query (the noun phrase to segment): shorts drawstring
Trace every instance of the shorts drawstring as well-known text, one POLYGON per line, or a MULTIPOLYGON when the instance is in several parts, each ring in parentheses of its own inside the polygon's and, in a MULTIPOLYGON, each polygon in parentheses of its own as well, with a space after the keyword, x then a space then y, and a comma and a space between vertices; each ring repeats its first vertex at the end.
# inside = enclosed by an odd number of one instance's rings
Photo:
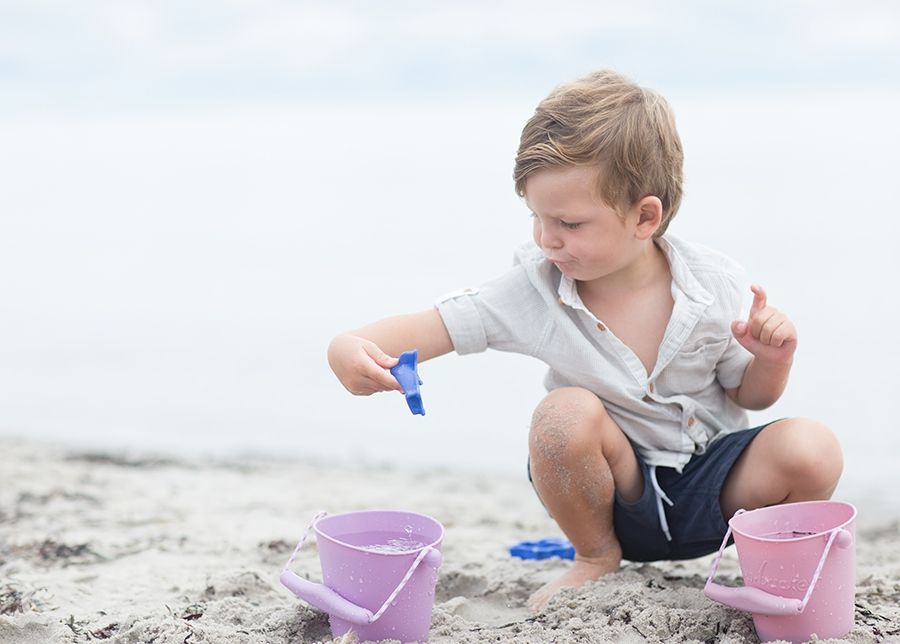
POLYGON ((672 537, 669 528, 663 505, 663 502, 667 503, 671 508, 674 504, 665 493, 659 485, 656 475, 656 465, 649 466, 651 483, 656 496, 656 502, 660 525, 668 541, 672 541, 672 537))

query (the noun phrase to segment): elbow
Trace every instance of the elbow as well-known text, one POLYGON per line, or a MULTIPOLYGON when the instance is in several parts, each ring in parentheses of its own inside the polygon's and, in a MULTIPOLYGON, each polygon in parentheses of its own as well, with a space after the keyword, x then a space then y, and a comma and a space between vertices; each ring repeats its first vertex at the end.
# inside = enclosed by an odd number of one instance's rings
POLYGON ((753 398, 747 397, 750 399, 744 400, 738 399, 737 404, 747 410, 754 411, 761 411, 767 409, 776 403, 780 396, 774 396, 753 398))
POLYGON ((765 396, 757 394, 753 395, 748 391, 742 391, 741 386, 733 389, 727 389, 726 393, 731 400, 738 406, 749 411, 759 411, 767 409, 776 403, 781 394, 765 396))
POLYGON ((742 407, 747 410, 752 411, 761 411, 767 409, 773 405, 775 401, 751 401, 743 404, 737 403, 742 407))

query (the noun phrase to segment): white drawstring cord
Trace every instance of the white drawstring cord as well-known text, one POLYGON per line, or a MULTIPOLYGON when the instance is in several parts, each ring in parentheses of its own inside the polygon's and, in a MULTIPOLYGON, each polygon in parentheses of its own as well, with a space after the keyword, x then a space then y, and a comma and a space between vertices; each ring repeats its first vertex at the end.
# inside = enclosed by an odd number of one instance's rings
POLYGON ((668 541, 672 541, 672 537, 669 528, 663 505, 663 502, 667 503, 671 508, 674 504, 664 492, 658 482, 656 475, 656 465, 650 465, 650 473, 651 483, 656 495, 656 503, 661 527, 668 541))

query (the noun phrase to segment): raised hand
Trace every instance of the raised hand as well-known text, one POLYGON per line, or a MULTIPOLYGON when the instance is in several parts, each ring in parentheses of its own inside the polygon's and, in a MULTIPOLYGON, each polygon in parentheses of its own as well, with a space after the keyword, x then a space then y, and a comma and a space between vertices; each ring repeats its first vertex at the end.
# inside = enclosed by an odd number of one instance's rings
POLYGON ((760 360, 780 364, 791 364, 797 344, 797 332, 793 324, 784 313, 768 304, 766 294, 760 285, 751 286, 754 297, 747 321, 734 321, 731 326, 732 332, 737 341, 760 360))

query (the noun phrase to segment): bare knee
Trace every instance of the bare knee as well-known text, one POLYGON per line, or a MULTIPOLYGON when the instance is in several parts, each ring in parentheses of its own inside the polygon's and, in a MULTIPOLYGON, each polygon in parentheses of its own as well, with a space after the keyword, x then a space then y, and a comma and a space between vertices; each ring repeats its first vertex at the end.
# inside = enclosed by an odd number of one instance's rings
POLYGON ((598 480, 609 478, 621 495, 628 500, 638 500, 643 490, 643 479, 636 456, 627 438, 608 413, 602 401, 590 391, 575 387, 555 389, 538 405, 534 412, 529 439, 529 450, 535 483, 539 489, 550 479, 557 480, 563 489, 567 489, 571 482, 580 478, 595 487, 598 480))
POLYGON ((604 421, 608 416, 602 403, 597 396, 585 389, 574 387, 567 387, 554 390, 545 397, 536 408, 533 414, 529 439, 529 450, 532 460, 560 462, 569 462, 584 454, 587 450, 600 449, 602 444, 601 427, 604 421))
POLYGON ((843 457, 841 447, 834 433, 825 425, 818 421, 805 418, 793 418, 778 424, 781 469, 792 481, 792 489, 797 491, 798 496, 830 497, 836 486, 843 470, 843 457))

